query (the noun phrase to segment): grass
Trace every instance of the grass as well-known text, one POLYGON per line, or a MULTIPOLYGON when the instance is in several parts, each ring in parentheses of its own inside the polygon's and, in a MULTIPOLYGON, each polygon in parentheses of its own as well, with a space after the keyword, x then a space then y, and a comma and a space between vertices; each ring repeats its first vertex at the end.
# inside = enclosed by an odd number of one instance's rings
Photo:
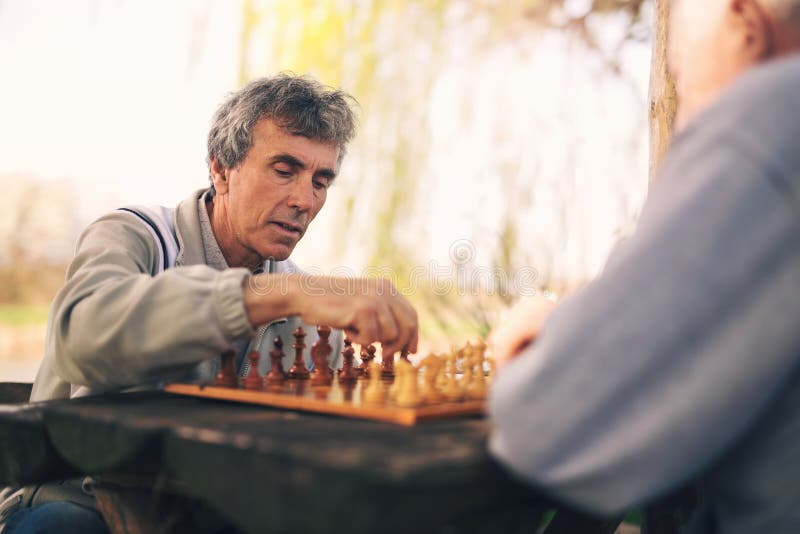
POLYGON ((23 326, 45 324, 46 322, 49 309, 49 305, 4 304, 0 304, 0 325, 15 326, 23 326))

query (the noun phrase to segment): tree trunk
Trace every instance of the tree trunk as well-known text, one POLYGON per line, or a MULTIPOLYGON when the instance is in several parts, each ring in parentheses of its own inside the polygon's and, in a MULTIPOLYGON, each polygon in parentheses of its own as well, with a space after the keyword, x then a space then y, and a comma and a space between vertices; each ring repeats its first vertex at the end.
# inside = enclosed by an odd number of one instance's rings
POLYGON ((668 68, 667 56, 669 27, 669 0, 654 0, 655 7, 650 86, 649 90, 650 156, 649 176, 651 181, 656 177, 659 166, 664 154, 669 146, 671 140, 677 107, 677 99, 674 80, 668 68))

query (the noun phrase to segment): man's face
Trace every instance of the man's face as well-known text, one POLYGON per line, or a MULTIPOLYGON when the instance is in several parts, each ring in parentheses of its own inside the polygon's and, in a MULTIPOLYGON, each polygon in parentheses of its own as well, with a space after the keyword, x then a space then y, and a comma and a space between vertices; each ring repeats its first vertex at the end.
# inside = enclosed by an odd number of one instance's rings
POLYGON ((672 6, 669 51, 670 66, 676 80, 676 88, 679 98, 678 127, 685 125, 693 116, 716 99, 726 86, 744 70, 761 59, 758 47, 762 45, 765 31, 761 17, 761 8, 756 0, 673 0, 672 6))
POLYGON ((270 119, 261 119, 252 131, 252 145, 243 161, 237 168, 225 170, 226 181, 220 185, 215 177, 218 200, 225 204, 223 228, 214 230, 228 234, 219 241, 233 246, 237 257, 257 256, 263 259, 270 257, 280 261, 287 258, 325 202, 328 188, 335 177, 339 148, 285 132, 270 119))

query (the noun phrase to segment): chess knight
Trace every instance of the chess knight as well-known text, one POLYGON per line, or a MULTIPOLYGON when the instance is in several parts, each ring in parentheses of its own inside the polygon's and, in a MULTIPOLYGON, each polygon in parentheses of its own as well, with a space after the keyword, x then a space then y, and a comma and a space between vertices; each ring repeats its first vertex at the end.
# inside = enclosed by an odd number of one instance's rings
MULTIPOLYGON (((307 332, 305 361, 311 368, 310 348, 317 339, 316 324, 333 326, 331 365, 340 367, 343 330, 356 343, 381 342, 390 355, 407 345, 414 352, 417 341, 417 313, 385 280, 357 279, 345 283, 326 277, 306 275, 288 258, 325 203, 328 189, 338 174, 347 145, 356 132, 351 96, 306 77, 282 75, 256 80, 228 97, 215 113, 207 139, 210 186, 194 192, 175 208, 134 206, 120 208, 93 222, 80 236, 65 284, 51 306, 44 359, 33 386, 32 401, 64 398, 159 384, 171 380, 207 381, 213 379, 221 352, 234 350, 237 376, 246 377, 250 361, 257 361, 262 375, 271 367, 270 351, 277 336, 288 344, 299 325, 307 332), (256 350, 261 358, 244 357, 256 350)), ((292 366, 292 355, 287 353, 284 368, 292 366)))

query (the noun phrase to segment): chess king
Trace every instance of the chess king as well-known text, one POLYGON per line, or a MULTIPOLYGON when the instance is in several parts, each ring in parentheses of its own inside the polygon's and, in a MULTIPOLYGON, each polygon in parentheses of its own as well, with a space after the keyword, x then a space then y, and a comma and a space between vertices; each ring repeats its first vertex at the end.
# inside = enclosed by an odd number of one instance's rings
MULTIPOLYGON (((219 353, 234 349, 238 375, 247 375, 248 351, 258 351, 262 375, 269 368, 271 343, 277 336, 288 342, 299 324, 313 337, 319 324, 339 329, 332 337, 334 367, 339 367, 342 330, 356 343, 381 342, 390 355, 405 346, 417 350, 417 312, 383 280, 357 279, 343 283, 332 278, 307 276, 288 258, 325 203, 328 189, 338 175, 347 145, 356 132, 350 96, 307 77, 280 75, 259 79, 230 95, 214 114, 208 137, 209 187, 196 191, 175 208, 131 206, 112 211, 91 224, 80 236, 64 285, 51 305, 44 358, 34 384, 31 401, 72 397, 156 385, 168 380, 213 379, 219 353)), ((283 365, 291 366, 291 353, 283 365)), ((309 348, 315 339, 305 340, 309 348)))

